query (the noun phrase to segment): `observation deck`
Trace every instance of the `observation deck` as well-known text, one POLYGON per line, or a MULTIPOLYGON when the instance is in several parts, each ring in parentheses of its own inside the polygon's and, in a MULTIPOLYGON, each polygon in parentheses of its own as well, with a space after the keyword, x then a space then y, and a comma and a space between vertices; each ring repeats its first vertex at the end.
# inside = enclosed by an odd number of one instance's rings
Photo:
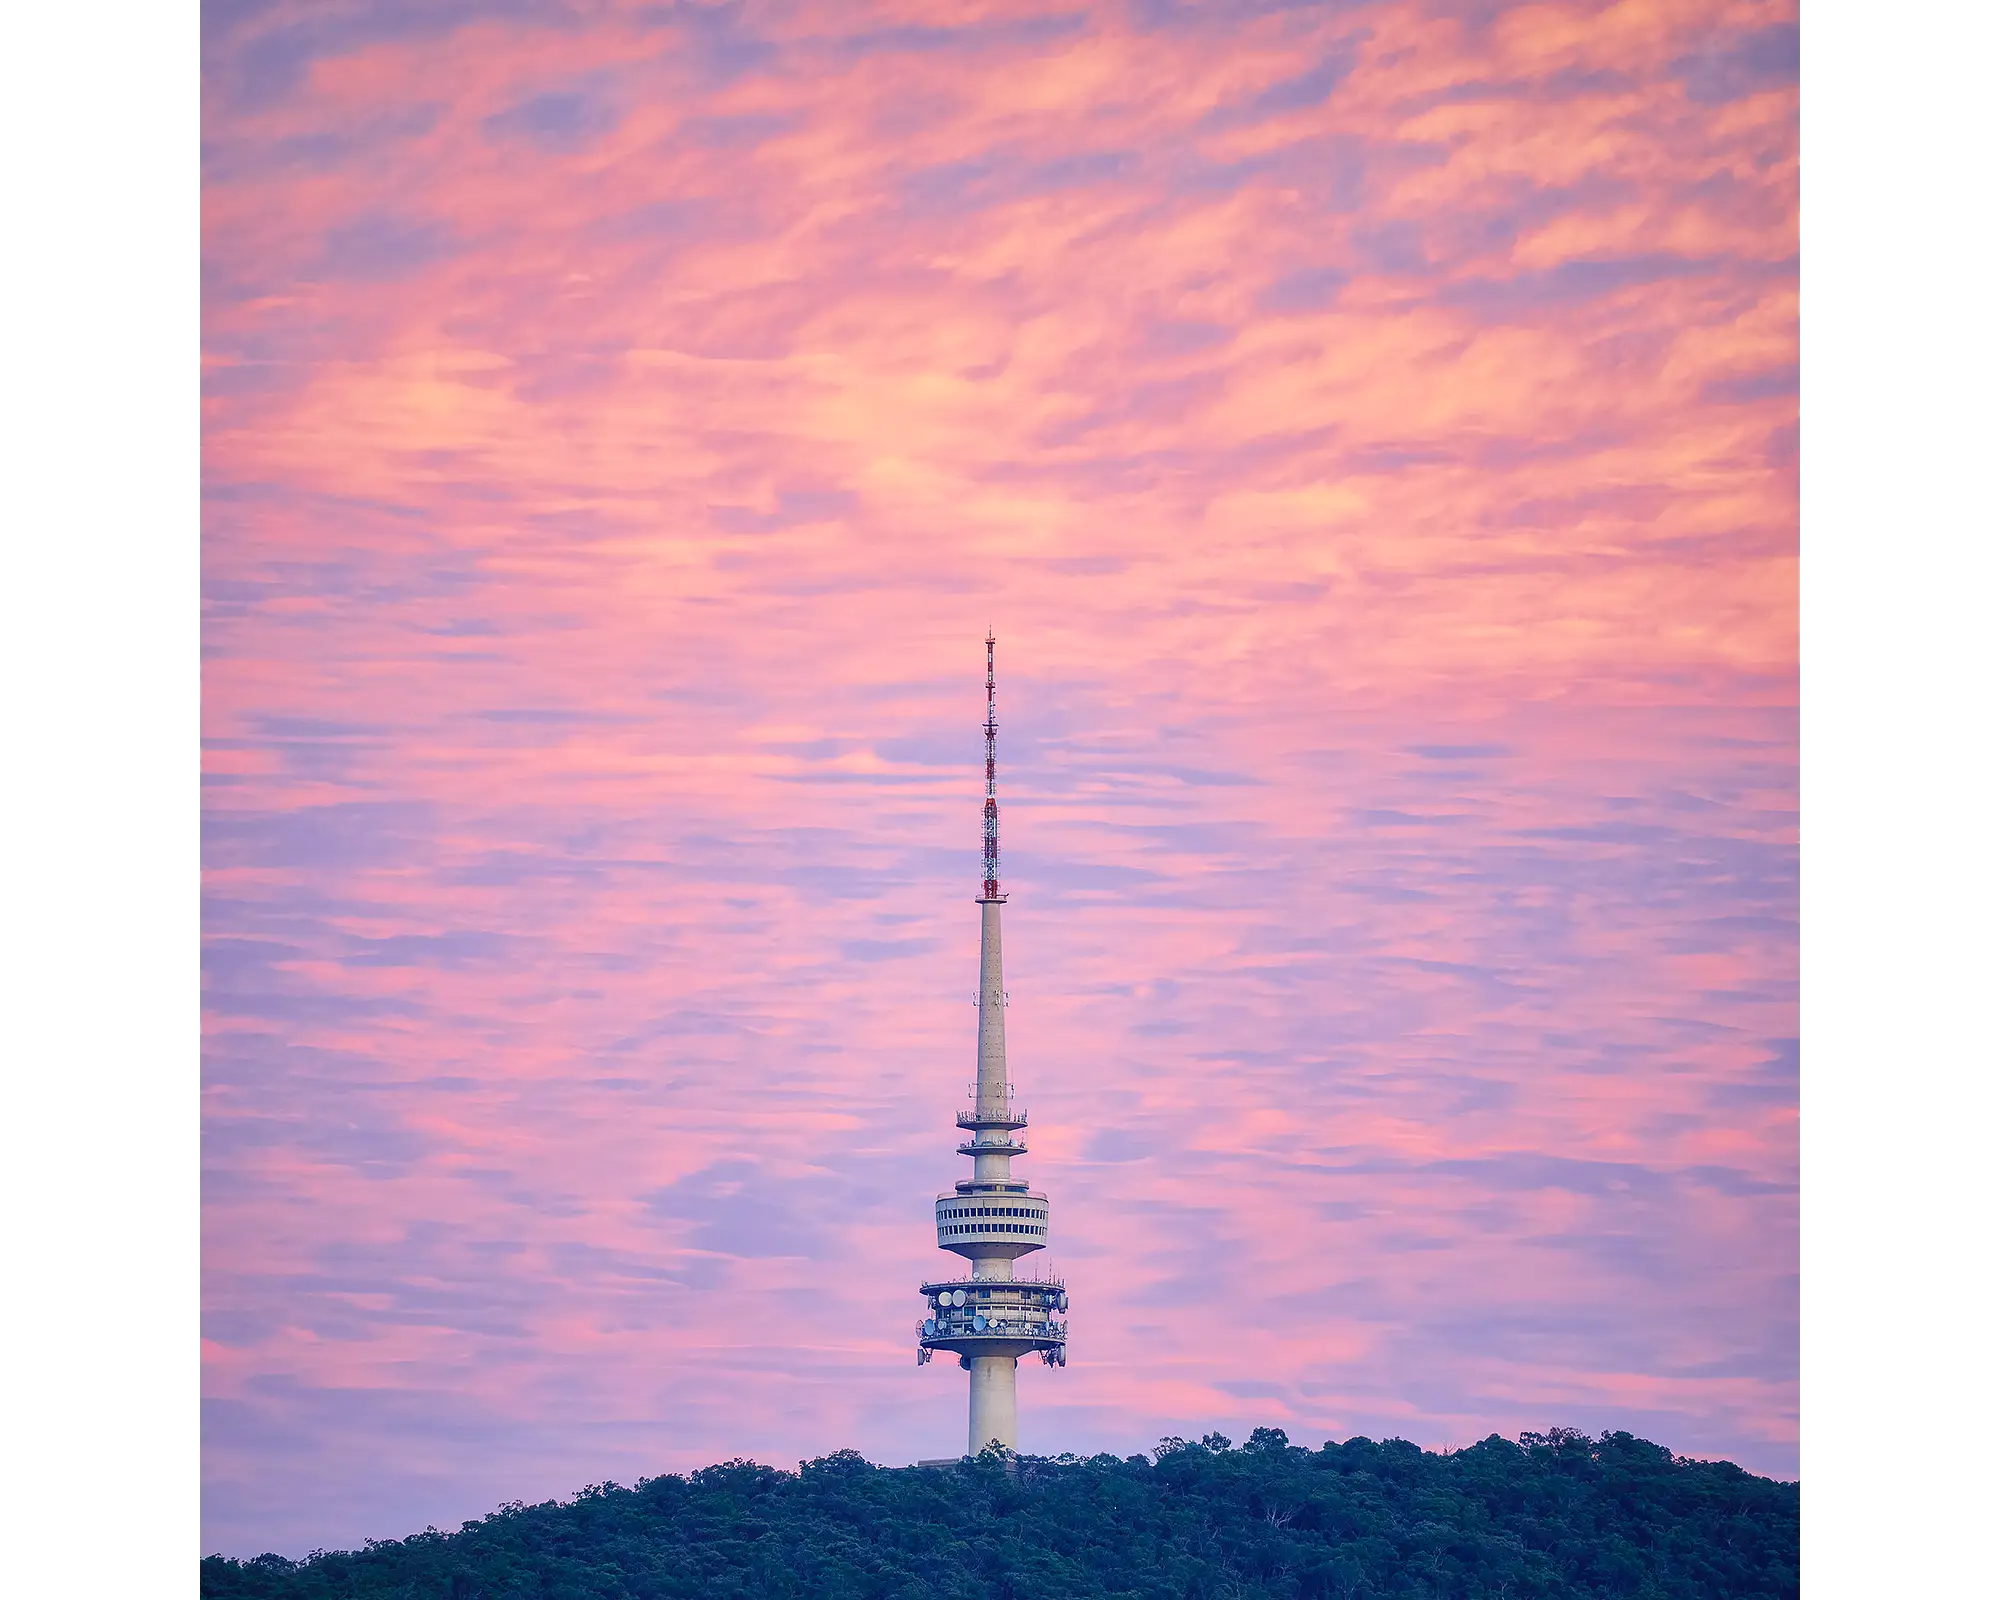
POLYGON ((1025 1128, 1028 1124, 1026 1112, 1009 1103, 996 1112, 962 1111, 955 1114, 956 1125, 962 1129, 981 1130, 1016 1130, 1025 1128))
POLYGON ((1012 1181, 984 1184, 969 1180, 952 1193, 939 1195, 934 1205, 937 1247, 973 1258, 1013 1258, 1046 1247, 1049 1229, 1049 1207, 1046 1195, 1029 1190, 1026 1184, 1012 1181))
POLYGON ((1013 1157, 1024 1155, 1027 1150, 1024 1140, 1010 1136, 1001 1140, 993 1141, 977 1138, 960 1143, 957 1148, 959 1154, 976 1157, 983 1155, 1002 1155, 1013 1157))

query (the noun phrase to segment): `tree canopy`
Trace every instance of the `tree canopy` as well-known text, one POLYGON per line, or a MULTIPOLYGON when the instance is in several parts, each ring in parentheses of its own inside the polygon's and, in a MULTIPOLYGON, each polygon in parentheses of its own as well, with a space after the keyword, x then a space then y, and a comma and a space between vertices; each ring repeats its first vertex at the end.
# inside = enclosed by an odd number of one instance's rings
POLYGON ((1392 1596, 1541 1600, 1545 1597, 1733 1597, 1798 1595, 1799 1486, 1755 1476, 1730 1463, 1692 1460, 1620 1431, 1592 1437, 1565 1428, 1431 1454, 1400 1438, 1293 1447, 1281 1430, 1258 1428, 1240 1449, 1224 1436, 1163 1440, 1150 1457, 976 1458, 945 1468, 882 1468, 845 1449, 788 1473, 743 1459, 623 1486, 596 1484, 565 1502, 506 1506, 450 1535, 435 1531, 293 1561, 274 1555, 203 1560, 201 1594, 219 1600, 317 1600, 321 1597, 423 1597, 427 1600, 676 1600, 682 1597, 864 1597, 868 1600, 1245 1600, 1249 1597, 1355 1600, 1392 1596))

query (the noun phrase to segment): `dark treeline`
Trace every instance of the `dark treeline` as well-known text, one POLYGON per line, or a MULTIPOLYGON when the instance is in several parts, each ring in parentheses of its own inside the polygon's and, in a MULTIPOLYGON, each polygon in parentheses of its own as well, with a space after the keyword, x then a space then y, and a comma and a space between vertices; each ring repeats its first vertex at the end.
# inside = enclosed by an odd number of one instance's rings
POLYGON ((1690 1460, 1624 1433, 1523 1435, 1518 1445, 1496 1436, 1450 1454, 1426 1453, 1404 1440, 1329 1442, 1317 1451, 1291 1446, 1281 1431, 1258 1428, 1240 1450, 1224 1437, 1164 1441, 1151 1457, 979 1459, 943 1469, 877 1468, 849 1450, 806 1464, 794 1475, 742 1460, 624 1487, 594 1486, 567 1503, 508 1506, 447 1536, 434 1530, 352 1552, 202 1562, 202 1594, 215 1600, 365 1596, 458 1600, 624 1600, 628 1597, 864 1597, 875 1600, 1067 1600, 1114 1596, 1166 1600, 1251 1597, 1696 1597, 1795 1596, 1798 1592, 1799 1486, 1752 1476, 1732 1464, 1690 1460))

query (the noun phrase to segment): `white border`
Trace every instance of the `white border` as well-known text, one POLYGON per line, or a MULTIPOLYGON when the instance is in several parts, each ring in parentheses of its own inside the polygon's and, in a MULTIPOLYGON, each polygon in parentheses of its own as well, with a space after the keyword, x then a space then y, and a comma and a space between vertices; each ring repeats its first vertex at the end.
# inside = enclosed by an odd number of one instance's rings
POLYGON ((1817 1597, 1977 1593, 1994 1582, 1983 1546, 1996 1488, 1993 1158, 2000 1065, 1993 1024, 2000 714, 1995 712, 1999 519, 1994 511, 1996 239, 1992 70, 2000 37, 1992 7, 1932 3, 1890 8, 1828 0, 1805 9, 1803 40, 1803 1113, 1803 1463, 1806 1592, 1817 1597))
POLYGON ((198 1516, 198 651, 199 67, 197 7, 154 0, 10 7, 0 59, 0 131, 9 195, 1 272, 5 624, 0 633, 9 733, 0 792, 7 864, 4 925, 6 1145, 0 1176, 7 1242, 5 1353, 5 1587, 18 1595, 190 1593, 198 1516))

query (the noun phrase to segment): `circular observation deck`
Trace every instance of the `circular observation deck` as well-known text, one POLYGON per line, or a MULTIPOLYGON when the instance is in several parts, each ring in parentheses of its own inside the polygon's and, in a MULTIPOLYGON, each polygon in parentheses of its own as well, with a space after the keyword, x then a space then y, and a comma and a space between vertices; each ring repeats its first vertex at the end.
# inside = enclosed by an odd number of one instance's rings
POLYGON ((973 1157, 999 1155, 1017 1157, 1027 1154, 1027 1147, 1023 1139, 1010 1135, 997 1140, 991 1140, 982 1136, 960 1143, 956 1149, 959 1154, 973 1157))
POLYGON ((934 1208, 938 1247, 975 1259, 1014 1258, 1046 1247, 1049 1229, 1049 1208, 1046 1195, 1020 1188, 992 1186, 966 1187, 937 1198, 934 1208))
POLYGON ((1027 1113, 1010 1104, 986 1110, 961 1111, 955 1114, 956 1125, 962 1129, 977 1130, 1015 1130, 1025 1128, 1028 1124, 1027 1113))

